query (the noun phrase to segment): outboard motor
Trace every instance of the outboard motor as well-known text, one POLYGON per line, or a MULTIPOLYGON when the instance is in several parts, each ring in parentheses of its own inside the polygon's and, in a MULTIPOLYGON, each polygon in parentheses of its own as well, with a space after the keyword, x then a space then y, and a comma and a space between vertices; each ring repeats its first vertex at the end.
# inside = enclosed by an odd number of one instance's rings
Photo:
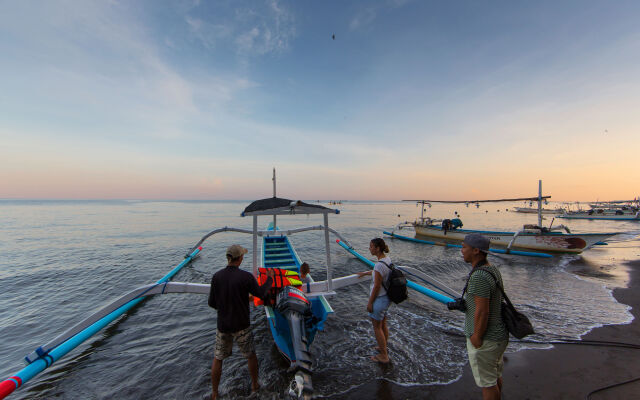
POLYGON ((310 314, 311 303, 302 291, 292 286, 285 286, 277 296, 275 308, 288 320, 290 332, 296 360, 292 360, 291 366, 291 370, 295 372, 295 377, 290 386, 289 391, 289 395, 296 398, 310 398, 313 392, 311 376, 312 372, 312 364, 311 355, 308 349, 308 343, 305 326, 305 316, 310 314))

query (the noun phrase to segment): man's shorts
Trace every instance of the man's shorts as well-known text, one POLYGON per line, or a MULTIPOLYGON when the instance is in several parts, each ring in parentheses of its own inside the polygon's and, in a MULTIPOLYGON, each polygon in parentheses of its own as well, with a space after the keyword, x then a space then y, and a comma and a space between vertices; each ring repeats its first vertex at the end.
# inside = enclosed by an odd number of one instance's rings
POLYGON ((234 340, 237 343, 238 347, 245 358, 249 358, 255 351, 255 349, 251 327, 232 333, 224 333, 217 330, 214 354, 215 358, 221 361, 223 360, 232 354, 232 349, 234 340))
POLYGON ((390 301, 387 295, 379 296, 374 300, 373 307, 373 312, 368 314, 370 318, 374 319, 378 321, 382 321, 385 317, 388 309, 390 305, 390 301))
POLYGON ((469 360, 473 375, 477 386, 485 388, 495 386, 498 379, 502 376, 503 366, 503 355, 508 344, 508 340, 498 341, 484 340, 482 346, 477 349, 472 345, 468 337, 467 340, 467 347, 469 360))

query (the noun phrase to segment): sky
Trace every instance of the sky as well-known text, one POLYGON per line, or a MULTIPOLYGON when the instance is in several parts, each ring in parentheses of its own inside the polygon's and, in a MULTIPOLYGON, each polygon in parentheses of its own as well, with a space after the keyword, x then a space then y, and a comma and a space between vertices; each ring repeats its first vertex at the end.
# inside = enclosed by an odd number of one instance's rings
POLYGON ((279 196, 301 199, 390 200, 422 198, 448 200, 536 196, 539 178, 543 183, 543 192, 558 201, 630 199, 640 195, 640 105, 640 1, 431 1, 427 0, 343 1, 194 1, 66 1, 0 1, 0 199, 252 199, 272 196, 271 168, 277 168, 279 196))

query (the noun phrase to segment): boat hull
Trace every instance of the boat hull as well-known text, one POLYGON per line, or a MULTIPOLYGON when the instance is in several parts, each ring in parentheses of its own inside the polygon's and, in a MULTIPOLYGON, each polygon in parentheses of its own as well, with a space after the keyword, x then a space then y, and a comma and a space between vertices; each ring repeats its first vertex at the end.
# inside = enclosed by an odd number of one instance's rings
MULTIPOLYGON (((517 212, 522 213, 537 214, 539 209, 535 208, 514 207, 514 211, 517 212)), ((561 214, 565 211, 561 209, 542 209, 541 212, 543 214, 561 214)))
MULTIPOLYGON (((511 248, 516 249, 524 249, 548 252, 567 253, 580 253, 599 242, 601 242, 617 233, 566 234, 558 232, 549 232, 543 233, 525 232, 519 234, 511 248)), ((415 224, 414 228, 417 236, 431 237, 446 240, 462 241, 467 234, 472 233, 479 233, 487 237, 493 245, 504 246, 508 246, 516 232, 506 232, 460 229, 445 231, 438 225, 429 225, 415 224)))
POLYGON ((576 213, 574 214, 565 214, 558 216, 558 218, 569 219, 574 219, 597 220, 606 220, 629 221, 640 221, 640 215, 634 214, 625 214, 621 215, 609 214, 611 215, 603 214, 597 214, 595 213, 591 215, 587 213, 576 213))
MULTIPOLYGON (((281 236, 271 236, 263 238, 262 249, 262 265, 266 268, 279 268, 288 269, 298 272, 301 262, 297 254, 291 244, 287 236, 283 235, 281 236)), ((265 306, 265 312, 274 341, 280 353, 294 366, 296 362, 295 346, 300 344, 293 343, 289 322, 285 316, 273 307, 265 306)), ((308 299, 311 301, 311 309, 314 319, 314 323, 309 325, 306 332, 307 341, 305 351, 311 345, 318 330, 322 330, 324 322, 328 316, 333 310, 324 296, 319 296, 308 299)))

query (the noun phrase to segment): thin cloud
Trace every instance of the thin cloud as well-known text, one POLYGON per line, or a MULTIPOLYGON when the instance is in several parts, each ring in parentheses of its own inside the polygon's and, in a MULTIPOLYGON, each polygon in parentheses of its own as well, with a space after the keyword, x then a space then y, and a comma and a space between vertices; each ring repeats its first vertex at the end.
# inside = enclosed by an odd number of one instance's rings
POLYGON ((363 29, 370 26, 376 18, 377 14, 377 9, 372 7, 361 10, 354 16, 349 25, 349 29, 352 31, 363 29))
MULTIPOLYGON (((290 42, 296 34, 295 25, 295 19, 292 13, 278 1, 271 0, 261 4, 252 4, 253 9, 235 5, 238 3, 230 3, 233 8, 228 13, 220 12, 211 15, 207 21, 199 17, 200 11, 196 5, 187 10, 184 19, 190 33, 207 49, 214 49, 229 43, 233 45, 232 51, 241 56, 260 56, 272 53, 279 53, 289 49, 290 42), (224 19, 217 20, 217 15, 223 15, 224 19), (233 15, 233 19, 229 19, 229 15, 233 15)), ((221 12, 224 6, 218 5, 221 12)))
POLYGON ((392 9, 403 7, 411 2, 413 0, 388 0, 388 2, 366 7, 357 11, 356 15, 351 20, 349 24, 349 29, 353 31, 369 29, 376 19, 379 13, 392 9))
MULTIPOLYGON (((95 126, 107 126, 117 135, 150 136, 163 139, 185 136, 187 130, 183 127, 194 119, 214 120, 228 113, 228 103, 233 101, 237 93, 256 86, 249 79, 235 72, 222 72, 192 69, 188 75, 176 68, 161 52, 162 48, 177 46, 175 40, 167 39, 154 40, 126 5, 101 3, 81 3, 70 7, 48 4, 28 12, 20 4, 0 17, 1 31, 20 39, 19 43, 0 43, 0 50, 13 62, 0 65, 2 75, 16 77, 13 82, 0 83, 0 88, 7 92, 17 89, 12 104, 30 104, 32 109, 42 109, 48 115, 37 117, 33 123, 64 123, 70 132, 79 125, 90 123, 92 128, 82 127, 86 134, 100 134, 95 126), (20 62, 31 66, 17 73, 20 62)), ((190 19, 193 29, 217 31, 216 37, 222 36, 226 29, 190 19)))

